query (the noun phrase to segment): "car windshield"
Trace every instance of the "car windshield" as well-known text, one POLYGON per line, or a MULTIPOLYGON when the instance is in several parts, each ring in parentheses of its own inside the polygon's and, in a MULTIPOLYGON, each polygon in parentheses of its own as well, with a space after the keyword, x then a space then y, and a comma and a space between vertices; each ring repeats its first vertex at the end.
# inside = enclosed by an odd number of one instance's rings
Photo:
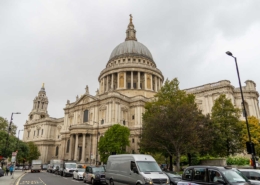
POLYGON ((104 167, 96 167, 92 169, 93 171, 93 173, 98 172, 104 172, 104 170, 105 172, 104 167))
POLYGON ((167 175, 172 178, 180 178, 182 177, 178 174, 173 172, 172 173, 166 172, 167 175))
POLYGON ((227 180, 231 183, 239 183, 246 182, 246 180, 237 172, 233 170, 226 170, 221 172, 223 173, 223 174, 227 180))
POLYGON ((76 168, 76 164, 66 164, 66 168, 76 168))
POLYGON ((161 170, 159 166, 156 162, 152 161, 138 161, 136 162, 138 167, 141 173, 142 172, 161 172, 161 170))

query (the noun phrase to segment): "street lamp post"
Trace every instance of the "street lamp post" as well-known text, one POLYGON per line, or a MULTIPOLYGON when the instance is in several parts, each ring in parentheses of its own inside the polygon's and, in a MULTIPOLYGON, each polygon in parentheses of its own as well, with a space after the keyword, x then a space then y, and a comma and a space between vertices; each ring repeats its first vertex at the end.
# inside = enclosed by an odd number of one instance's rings
POLYGON ((240 89, 240 90, 242 101, 244 112, 244 114, 246 122, 247 129, 249 141, 251 152, 253 162, 253 166, 255 170, 256 168, 256 164, 254 154, 254 147, 251 140, 251 136, 248 122, 246 108, 245 109, 245 104, 243 94, 240 78, 238 66, 236 57, 234 57, 232 53, 229 51, 227 51, 226 54, 234 58, 236 66, 236 67, 238 78, 240 89))
POLYGON ((11 130, 12 122, 13 118, 13 114, 22 114, 19 112, 14 112, 16 113, 12 113, 11 116, 10 125, 9 123, 7 138, 6 137, 6 142, 4 150, 4 153, 3 153, 6 158, 7 158, 6 151, 6 150, 8 143, 9 138, 9 134, 11 130))
MULTIPOLYGON (((96 144, 96 165, 98 165, 98 160, 97 162, 98 156, 98 142, 99 128, 99 122, 92 121, 95 123, 97 123, 98 127, 97 128, 97 132, 96 141, 97 139, 96 144)), ((101 123, 102 124, 104 124, 104 120, 102 118, 101 123)))

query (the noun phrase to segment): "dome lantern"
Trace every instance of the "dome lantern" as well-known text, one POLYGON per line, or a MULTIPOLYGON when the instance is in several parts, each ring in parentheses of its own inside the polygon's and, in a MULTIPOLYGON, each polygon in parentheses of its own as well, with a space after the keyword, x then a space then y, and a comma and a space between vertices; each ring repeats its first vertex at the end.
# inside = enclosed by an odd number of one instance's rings
POLYGON ((126 37, 125 41, 127 41, 132 40, 137 41, 136 36, 136 29, 135 31, 134 26, 132 22, 132 16, 130 13, 130 22, 128 26, 128 29, 126 31, 126 37))

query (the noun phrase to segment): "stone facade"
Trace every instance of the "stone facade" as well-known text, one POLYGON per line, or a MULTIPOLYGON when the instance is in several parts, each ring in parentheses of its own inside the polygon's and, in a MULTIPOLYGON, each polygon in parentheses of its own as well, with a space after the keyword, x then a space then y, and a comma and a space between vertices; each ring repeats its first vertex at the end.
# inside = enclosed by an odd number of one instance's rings
MULTIPOLYGON (((130 139, 130 147, 126 147, 129 153, 139 153, 139 147, 138 145, 140 133, 142 126, 142 113, 144 113, 144 104, 152 99, 161 87, 165 78, 157 67, 149 50, 142 44, 137 42, 135 29, 131 17, 126 34, 125 42, 118 45, 113 51, 104 70, 102 70, 98 79, 100 88, 96 91, 96 95, 90 95, 88 86, 86 86, 84 95, 80 97, 76 96, 76 101, 70 102, 68 99, 64 109, 64 117, 58 119, 49 117, 47 110, 48 102, 44 86, 41 89, 38 95, 33 102, 33 108, 24 126, 24 132, 23 141, 27 142, 32 141, 38 146, 41 154, 40 158, 44 163, 48 163, 52 158, 74 160, 79 163, 94 164, 99 160, 97 148, 98 141, 109 127, 118 123, 129 128, 131 134, 130 139)), ((241 108, 241 98, 239 89, 232 86, 229 81, 224 80, 219 82, 208 84, 190 89, 186 89, 186 93, 192 93, 196 95, 196 102, 204 114, 210 113, 215 99, 221 94, 226 94, 238 108, 241 108)), ((259 118, 259 104, 258 99, 259 95, 256 90, 254 81, 248 80, 243 88, 248 111, 249 115, 253 115, 259 118)))

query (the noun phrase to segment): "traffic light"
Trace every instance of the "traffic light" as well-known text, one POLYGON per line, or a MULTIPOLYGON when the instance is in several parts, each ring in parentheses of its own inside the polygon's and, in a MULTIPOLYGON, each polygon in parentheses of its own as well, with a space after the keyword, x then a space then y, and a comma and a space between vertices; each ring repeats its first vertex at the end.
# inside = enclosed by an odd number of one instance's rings
POLYGON ((254 154, 255 156, 255 150, 254 143, 247 141, 246 143, 247 153, 250 154, 254 154))

